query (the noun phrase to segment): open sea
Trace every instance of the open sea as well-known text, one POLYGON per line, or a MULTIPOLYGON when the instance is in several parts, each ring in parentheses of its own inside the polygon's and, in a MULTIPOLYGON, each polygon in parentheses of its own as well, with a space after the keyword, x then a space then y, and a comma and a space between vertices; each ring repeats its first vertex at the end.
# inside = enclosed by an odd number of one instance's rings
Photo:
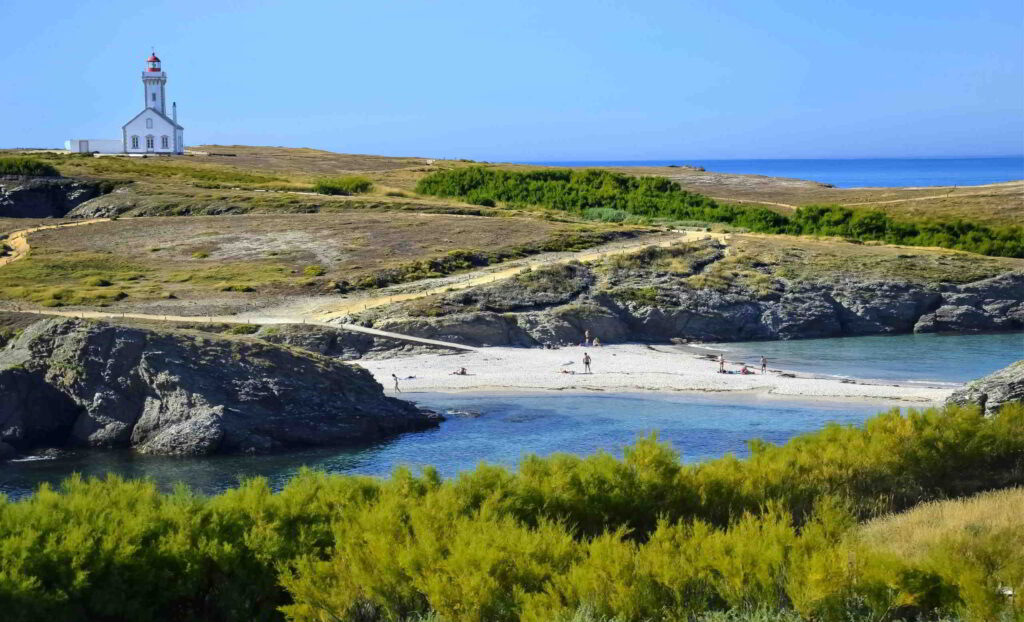
POLYGON ((528 164, 551 166, 697 166, 713 172, 760 175, 810 180, 833 185, 840 188, 876 187, 971 186, 1024 179, 1024 154, 1015 156, 964 158, 879 158, 857 159, 769 159, 589 161, 528 162, 528 164))
MULTIPOLYGON (((167 491, 180 481, 203 493, 214 493, 235 486, 241 477, 264 476, 278 489, 304 465, 329 472, 387 476, 397 465, 434 465, 445 478, 484 462, 514 466, 525 453, 545 455, 562 451, 586 456, 602 450, 617 455, 639 436, 657 432, 661 440, 671 443, 687 463, 731 454, 747 455, 747 441, 756 438, 778 443, 833 422, 856 425, 887 407, 878 403, 804 401, 751 395, 641 394, 457 394, 403 393, 403 397, 449 415, 439 429, 409 434, 364 447, 320 449, 261 456, 219 456, 204 458, 173 458, 136 455, 127 451, 78 451, 57 459, 29 459, 0 464, 0 492, 14 499, 26 496, 43 483, 55 485, 74 472, 96 477, 111 471, 127 477, 148 477, 167 491)), ((943 384, 957 383, 984 375, 1024 357, 1024 332, 986 335, 916 335, 723 344, 731 361, 766 355, 774 366, 830 375, 943 384)))

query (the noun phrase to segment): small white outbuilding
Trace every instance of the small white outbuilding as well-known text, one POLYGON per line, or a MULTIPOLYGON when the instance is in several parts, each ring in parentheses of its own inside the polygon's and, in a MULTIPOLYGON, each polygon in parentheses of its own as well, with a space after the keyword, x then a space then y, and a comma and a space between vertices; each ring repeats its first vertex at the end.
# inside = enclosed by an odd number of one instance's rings
POLYGON ((73 139, 65 141, 65 149, 74 153, 101 153, 106 154, 123 153, 123 141, 116 139, 73 139))

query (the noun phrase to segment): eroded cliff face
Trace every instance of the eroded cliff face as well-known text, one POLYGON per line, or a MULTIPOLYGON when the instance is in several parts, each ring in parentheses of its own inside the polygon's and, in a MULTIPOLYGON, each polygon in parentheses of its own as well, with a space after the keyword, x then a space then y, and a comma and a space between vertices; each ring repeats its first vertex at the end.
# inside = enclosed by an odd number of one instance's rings
POLYGON ((359 443, 435 426, 440 418, 409 403, 385 396, 380 385, 366 371, 314 353, 246 339, 156 331, 70 319, 53 319, 32 324, 0 353, 0 443, 22 450, 45 446, 129 447, 143 453, 178 455, 269 451, 293 447, 359 443))
POLYGON ((63 217, 79 206, 110 191, 111 186, 102 182, 87 181, 61 178, 34 178, 0 177, 0 217, 19 218, 56 218, 63 217))
MULTIPOLYGON (((758 288, 739 282, 717 287, 702 286, 689 278, 700 273, 700 264, 681 274, 643 267, 615 270, 597 277, 594 266, 560 266, 551 274, 453 293, 425 303, 414 303, 363 315, 357 319, 385 330, 472 345, 491 346, 578 343, 587 331, 606 342, 634 341, 665 342, 676 339, 703 341, 766 340, 947 331, 999 331, 1024 329, 1024 272, 1009 272, 964 285, 838 275, 830 279, 791 279, 768 274, 758 288)), ((715 261, 714 255, 705 253, 707 259, 715 261)))

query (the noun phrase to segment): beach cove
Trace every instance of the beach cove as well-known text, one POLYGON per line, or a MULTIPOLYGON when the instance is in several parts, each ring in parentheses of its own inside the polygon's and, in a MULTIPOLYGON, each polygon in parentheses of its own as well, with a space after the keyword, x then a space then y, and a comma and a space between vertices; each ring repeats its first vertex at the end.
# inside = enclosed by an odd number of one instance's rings
POLYGON ((853 400, 908 405, 929 405, 941 402, 952 391, 949 386, 914 385, 849 379, 777 369, 770 364, 766 375, 752 367, 749 375, 740 374, 743 364, 727 357, 726 374, 719 373, 712 354, 703 354, 694 349, 667 345, 617 344, 598 347, 566 347, 557 349, 487 348, 457 355, 432 354, 382 360, 360 362, 380 383, 393 392, 395 375, 403 395, 412 392, 595 392, 628 393, 636 392, 726 394, 752 394, 798 400, 853 400), (592 373, 584 373, 583 361, 584 352, 592 358, 592 373), (453 373, 466 368, 466 375, 453 373))

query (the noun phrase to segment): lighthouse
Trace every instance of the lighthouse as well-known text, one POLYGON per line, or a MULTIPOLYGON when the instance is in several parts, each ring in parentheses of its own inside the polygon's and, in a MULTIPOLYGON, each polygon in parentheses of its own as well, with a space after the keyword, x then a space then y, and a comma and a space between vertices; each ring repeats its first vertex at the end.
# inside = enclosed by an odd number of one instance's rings
POLYGON ((144 109, 122 127, 123 148, 125 153, 134 154, 180 154, 184 153, 183 127, 177 123, 177 113, 176 104, 172 103, 169 116, 167 107, 166 94, 167 73, 163 71, 160 58, 154 52, 146 60, 142 76, 144 99, 144 109))

